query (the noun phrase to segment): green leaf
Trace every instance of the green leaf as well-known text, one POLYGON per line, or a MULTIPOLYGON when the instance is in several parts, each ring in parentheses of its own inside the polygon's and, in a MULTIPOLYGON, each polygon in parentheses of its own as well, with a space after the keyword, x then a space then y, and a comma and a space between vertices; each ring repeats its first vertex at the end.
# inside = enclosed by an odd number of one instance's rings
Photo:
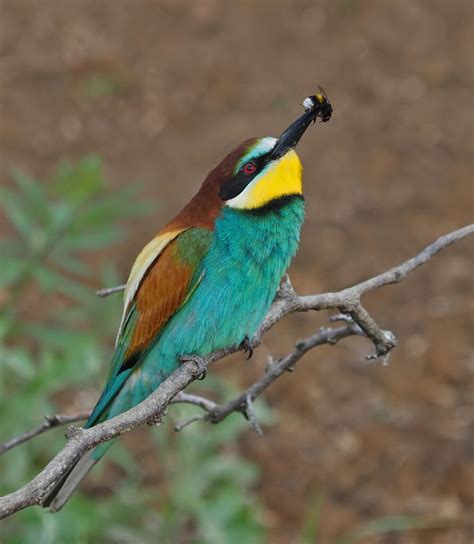
POLYGON ((26 211, 31 215, 35 216, 45 222, 47 221, 49 204, 46 192, 45 192, 41 183, 35 180, 22 171, 13 169, 10 173, 11 177, 21 191, 26 211))
POLYGON ((62 163, 58 169, 53 187, 54 192, 68 201, 77 204, 95 196, 104 186, 102 170, 102 160, 96 155, 89 155, 74 165, 66 161, 62 163))
POLYGON ((314 544, 318 541, 318 536, 320 523, 322 506, 323 506, 324 496, 322 492, 314 492, 309 501, 309 504, 304 519, 303 527, 300 539, 298 544, 314 544))
POLYGON ((90 277, 91 271, 89 264, 85 259, 71 255, 64 248, 56 248, 50 255, 50 260, 57 265, 64 271, 68 273, 83 277, 90 277))
POLYGON ((27 350, 18 348, 9 350, 0 348, 0 364, 10 368, 15 373, 23 378, 28 379, 34 375, 34 367, 30 359, 27 350))
POLYGON ((0 268, 0 288, 4 288, 15 282, 19 278, 22 273, 24 269, 24 264, 23 260, 11 258, 2 262, 2 266, 0 268))
POLYGON ((15 228, 25 241, 29 242, 30 241, 35 230, 35 224, 31 217, 25 209, 24 202, 18 194, 4 187, 0 187, 0 201, 7 217, 15 228))

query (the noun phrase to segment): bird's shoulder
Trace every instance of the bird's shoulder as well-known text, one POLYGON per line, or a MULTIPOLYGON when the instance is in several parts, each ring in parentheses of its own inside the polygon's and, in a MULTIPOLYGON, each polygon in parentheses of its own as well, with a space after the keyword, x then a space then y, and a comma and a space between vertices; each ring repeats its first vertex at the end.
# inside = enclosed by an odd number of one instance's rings
MULTIPOLYGON (((163 238, 155 242, 153 247, 160 249, 152 260, 149 250, 141 258, 143 263, 150 261, 147 268, 141 271, 141 278, 133 294, 133 298, 126 299, 126 306, 117 342, 112 373, 116 374, 117 368, 124 369, 134 365, 140 359, 156 338, 164 326, 186 301, 202 278, 203 273, 201 265, 211 243, 213 232, 205 228, 189 228, 181 231, 163 243, 163 238)), ((131 280, 136 282, 136 276, 131 274, 131 280)))

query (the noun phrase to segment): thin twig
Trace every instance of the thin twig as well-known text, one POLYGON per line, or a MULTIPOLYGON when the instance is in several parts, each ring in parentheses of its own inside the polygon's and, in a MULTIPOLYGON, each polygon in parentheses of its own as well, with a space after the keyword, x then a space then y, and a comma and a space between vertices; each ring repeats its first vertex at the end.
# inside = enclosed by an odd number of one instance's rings
POLYGON ((367 358, 384 357, 397 343, 395 336, 390 335, 386 336, 361 303, 361 297, 365 294, 386 285, 394 284, 400 282, 411 272, 428 261, 442 250, 456 242, 474 233, 474 223, 442 236, 414 257, 391 269, 370 279, 338 292, 330 292, 322 294, 301 296, 294 294, 277 299, 273 307, 273 311, 269 313, 260 328, 265 331, 267 326, 271 326, 289 313, 313 310, 338 309, 342 312, 349 314, 362 329, 374 344, 376 351, 367 358))
POLYGON ((7 441, 0 445, 0 455, 3 454, 16 446, 25 442, 55 427, 80 421, 87 419, 89 417, 90 411, 84 411, 77 414, 67 415, 58 414, 51 416, 45 416, 44 420, 42 424, 22 434, 7 441))
POLYGON ((253 406, 253 400, 252 396, 249 392, 245 398, 245 405, 244 414, 250 423, 255 432, 258 436, 263 436, 263 431, 256 415, 253 406))
POLYGON ((106 297, 112 294, 125 290, 126 286, 126 284, 121 284, 123 285, 120 285, 108 288, 103 288, 96 291, 95 294, 100 297, 106 297))
POLYGON ((216 403, 210 400, 200 396, 192 394, 188 394, 181 391, 170 403, 180 403, 191 404, 199 407, 208 412, 213 410, 216 406, 216 403))
POLYGON ((195 422, 199 421, 206 420, 206 415, 204 414, 197 414, 193 416, 182 422, 179 422, 174 425, 174 430, 178 432, 180 431, 189 425, 195 422))
POLYGON ((269 364, 264 375, 238 396, 225 404, 215 406, 207 411, 207 414, 202 414, 195 416, 179 424, 179 430, 196 421, 204 420, 215 424, 219 423, 232 413, 237 412, 243 413, 247 418, 258 435, 263 433, 253 410, 252 403, 259 396, 277 379, 286 372, 293 370, 295 366, 306 353, 318 346, 325 344, 334 345, 340 340, 349 336, 358 335, 365 335, 354 322, 350 322, 345 326, 337 328, 323 328, 317 333, 307 339, 299 341, 291 352, 283 358, 277 361, 272 360, 269 364))
MULTIPOLYGON (((24 433, 0 444, 0 456, 15 447, 30 440, 47 431, 56 427, 85 420, 90 416, 91 410, 69 415, 59 414, 49 416, 45 416, 43 423, 24 433)), ((199 396, 180 392, 175 398, 170 401, 170 404, 190 404, 202 408, 208 412, 214 409, 216 405, 213 401, 199 396)))
POLYGON ((269 365, 265 374, 256 382, 250 386, 247 390, 231 401, 218 407, 210 413, 209 420, 213 423, 219 423, 231 413, 235 411, 241 411, 241 407, 246 405, 247 399, 249 397, 254 400, 275 381, 286 372, 294 367, 305 354, 309 351, 320 345, 329 344, 334 345, 340 340, 349 336, 362 334, 359 328, 351 323, 346 326, 335 328, 324 328, 317 333, 306 339, 298 342, 293 350, 283 358, 269 365))
MULTIPOLYGON (((375 343, 377 355, 387 354, 394 344, 393 336, 384 332, 373 319, 369 320, 362 310, 360 299, 365 293, 386 285, 399 282, 413 270, 425 263, 441 250, 474 232, 474 223, 440 238, 413 258, 382 274, 337 293, 326 293, 321 295, 297 296, 289 284, 282 289, 252 341, 254 347, 260 344, 263 334, 286 315, 299 311, 330 309, 338 309, 345 314, 349 313, 358 327, 354 329, 352 325, 330 330, 326 329, 300 343, 288 356, 272 365, 264 377, 246 391, 244 395, 214 412, 213 423, 220 421, 233 411, 241 411, 246 404, 247 394, 253 400, 274 381, 296 363, 304 353, 321 343, 329 343, 352 334, 360 334, 360 328, 375 343)), ((184 363, 156 389, 153 393, 137 406, 111 419, 92 427, 70 435, 65 446, 39 474, 23 487, 0 499, 0 520, 20 510, 33 505, 41 504, 48 491, 87 450, 146 423, 156 421, 164 412, 168 404, 197 377, 196 363, 189 361, 184 363)), ((232 345, 201 359, 206 366, 240 349, 232 345)))

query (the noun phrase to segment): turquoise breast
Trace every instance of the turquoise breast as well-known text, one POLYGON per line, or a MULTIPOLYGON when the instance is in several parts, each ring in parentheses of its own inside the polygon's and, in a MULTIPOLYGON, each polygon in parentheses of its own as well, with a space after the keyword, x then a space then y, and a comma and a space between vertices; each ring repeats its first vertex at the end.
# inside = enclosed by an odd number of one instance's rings
POLYGON ((179 356, 193 354, 204 356, 218 349, 232 345, 237 346, 244 340, 245 336, 252 337, 265 316, 274 298, 280 282, 298 248, 301 227, 304 217, 304 201, 301 196, 293 195, 279 200, 264 208, 256 210, 239 210, 226 207, 216 222, 213 239, 208 252, 196 274, 201 280, 197 287, 181 310, 175 314, 166 326, 138 370, 129 378, 111 407, 109 417, 142 400, 156 388, 179 364, 179 356))

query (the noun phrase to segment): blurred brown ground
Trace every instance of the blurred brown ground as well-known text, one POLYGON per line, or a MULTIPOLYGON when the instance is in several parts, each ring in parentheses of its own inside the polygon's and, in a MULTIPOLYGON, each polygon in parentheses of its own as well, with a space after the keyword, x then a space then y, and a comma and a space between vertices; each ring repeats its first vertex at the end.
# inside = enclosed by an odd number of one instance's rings
MULTIPOLYGON (((62 158, 76 159, 91 151, 103 155, 109 180, 117 187, 144 180, 144 197, 156 201, 156 214, 130 225, 131 239, 110 253, 125 278, 136 251, 190 198, 208 170, 242 139, 255 135, 277 135, 300 111, 298 103, 322 83, 336 108, 332 122, 310 129, 299 148, 306 174, 307 216, 300 251, 292 267, 293 282, 301 293, 339 289, 377 273, 409 257, 438 236, 473 221, 473 1, 434 0, 299 2, 241 1, 49 1, 0 0, 0 173, 4 181, 10 168, 23 168, 44 180, 62 158)), ((294 543, 312 496, 322 492, 321 542, 330 542, 342 531, 385 514, 414 513, 454 520, 454 529, 404 535, 376 542, 453 544, 474 542, 474 394, 472 240, 467 240, 443 253, 400 285, 367 296, 367 305, 382 325, 395 331, 400 341, 388 367, 364 363, 369 344, 358 338, 310 354, 295 373, 281 380, 265 397, 280 415, 277 423, 258 440, 249 431, 241 452, 263 467, 259 495, 265 503, 272 543, 294 543)), ((282 355, 296 339, 326 324, 327 314, 296 315, 278 326, 249 364, 238 358, 219 369, 242 386, 263 371, 267 354, 282 355)))

